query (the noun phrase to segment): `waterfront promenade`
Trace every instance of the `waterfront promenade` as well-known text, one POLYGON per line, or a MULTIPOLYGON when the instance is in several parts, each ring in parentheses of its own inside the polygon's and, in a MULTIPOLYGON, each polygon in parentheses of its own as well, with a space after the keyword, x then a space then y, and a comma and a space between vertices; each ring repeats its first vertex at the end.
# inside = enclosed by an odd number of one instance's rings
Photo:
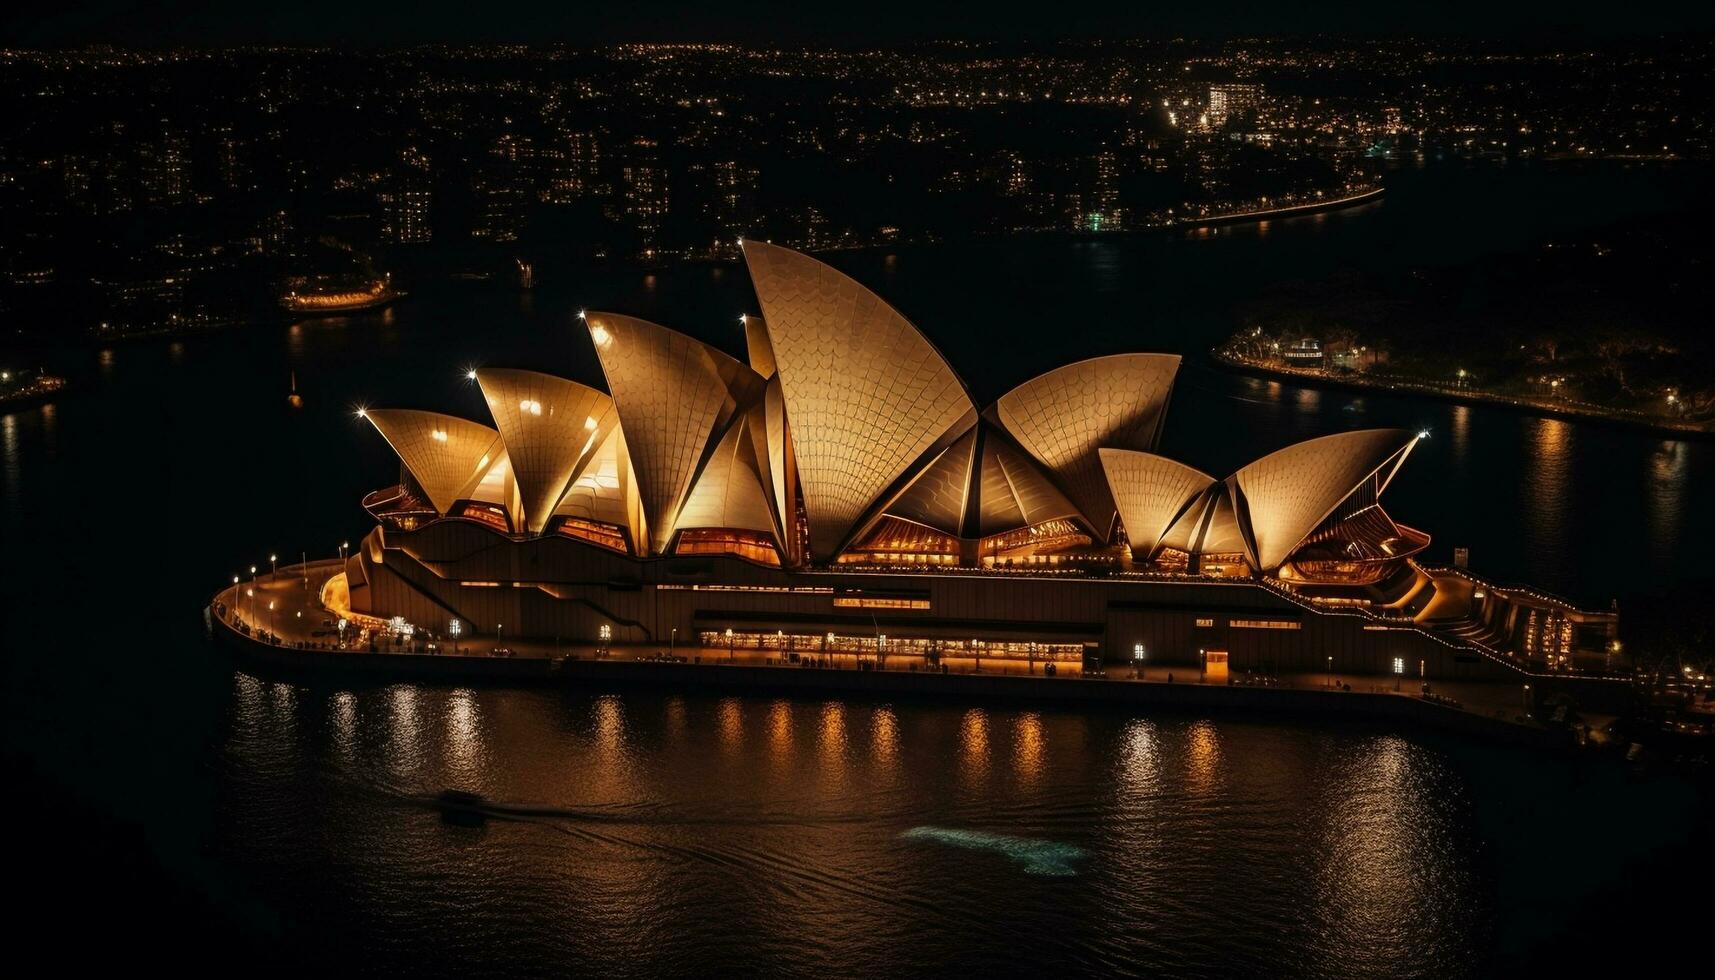
POLYGON ((1336 373, 1322 368, 1299 367, 1256 359, 1239 354, 1228 345, 1211 350, 1210 355, 1216 364, 1242 372, 1304 384, 1363 392, 1375 391, 1426 396, 1461 403, 1507 407, 1550 417, 1623 425, 1681 437, 1715 437, 1715 425, 1677 420, 1642 412, 1561 398, 1544 398, 1485 391, 1405 377, 1347 372, 1336 373))
POLYGON ((338 560, 283 567, 220 591, 209 608, 214 634, 248 660, 289 671, 334 672, 357 678, 487 681, 506 683, 643 683, 706 688, 968 696, 1053 702, 1148 704, 1197 709, 1319 713, 1401 719, 1459 731, 1552 744, 1568 742, 1567 732, 1542 726, 1533 709, 1541 692, 1525 682, 1439 682, 1417 678, 1325 673, 1236 675, 1227 683, 1207 683, 1194 665, 1108 664, 1087 674, 1077 662, 1059 661, 1050 676, 1043 661, 947 656, 933 669, 920 656, 803 652, 794 660, 788 651, 666 642, 607 646, 590 638, 511 638, 501 631, 455 637, 418 632, 407 639, 390 634, 382 621, 353 616, 342 608, 338 560))

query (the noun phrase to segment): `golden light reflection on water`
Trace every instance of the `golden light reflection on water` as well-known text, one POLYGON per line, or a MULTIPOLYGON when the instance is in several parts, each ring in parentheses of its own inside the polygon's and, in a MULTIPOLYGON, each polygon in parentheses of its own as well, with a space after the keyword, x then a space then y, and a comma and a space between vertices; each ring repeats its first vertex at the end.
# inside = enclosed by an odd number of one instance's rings
POLYGON ((979 779, 986 775, 989 767, 989 747, 988 720, 985 710, 970 707, 963 715, 960 723, 959 746, 959 771, 962 779, 968 781, 979 779))
POLYGON ((832 757, 841 756, 845 753, 847 745, 845 706, 843 702, 831 701, 822 705, 818 735, 818 743, 824 763, 832 761, 832 757))
POLYGON ((1043 775, 1045 750, 1041 716, 1037 712, 1028 712, 1019 717, 1014 727, 1014 766, 1019 782, 1026 788, 1033 787, 1043 775))
POLYGON ((899 754, 898 720, 892 708, 883 706, 874 710, 871 722, 871 755, 877 769, 892 774, 895 770, 899 754))
POLYGON ((357 697, 349 691, 340 691, 333 694, 331 708, 331 719, 333 730, 333 744, 335 752, 343 762, 350 762, 355 758, 357 747, 357 697))
POLYGON ((1452 407, 1450 429, 1451 454, 1455 463, 1463 465, 1466 461, 1469 444, 1471 421, 1471 409, 1469 405, 1457 404, 1452 407))
POLYGON ((684 699, 678 696, 674 696, 667 699, 664 712, 666 734, 669 740, 677 742, 685 738, 688 726, 687 711, 684 699))
POLYGON ((741 750, 744 740, 742 701, 735 697, 727 697, 720 701, 717 711, 717 741, 724 755, 730 757, 734 756, 741 750))
POLYGON ((607 695, 597 699, 592 706, 592 722, 596 746, 605 753, 615 753, 623 751, 626 734, 626 724, 623 701, 617 696, 607 695))
POLYGON ((845 704, 837 701, 825 703, 821 709, 817 731, 818 755, 818 772, 827 792, 840 792, 850 774, 847 756, 847 729, 845 704))
POLYGON ((1392 951, 1417 946, 1417 940, 1440 934, 1437 918, 1457 915, 1457 876, 1449 873, 1455 862, 1429 788, 1435 784, 1422 750, 1399 736, 1383 736, 1356 748, 1347 763, 1329 774, 1329 787, 1335 798, 1318 810, 1327 814, 1328 828, 1316 866, 1317 914, 1345 934, 1372 937, 1375 945, 1364 952, 1374 961, 1361 966, 1360 973, 1397 974, 1403 966, 1392 951))
POLYGON ((771 702, 766 723, 768 747, 768 758, 777 774, 788 773, 792 770, 792 757, 794 753, 794 742, 792 726, 792 710, 790 701, 779 699, 771 702))
POLYGON ((1129 801, 1135 797, 1152 794, 1158 791, 1161 775, 1161 761, 1156 726, 1152 722, 1142 719, 1135 719, 1128 723, 1121 739, 1122 752, 1118 761, 1118 774, 1123 796, 1129 801))
POLYGON ((8 511, 17 511, 20 501, 20 486, 22 478, 22 463, 19 443, 17 414, 2 414, 0 418, 0 461, 3 465, 8 511))
POLYGON ((1525 459, 1521 487, 1523 491, 1523 521, 1533 549, 1548 561, 1563 557, 1567 527, 1565 508, 1568 496, 1570 471, 1575 432, 1573 425, 1561 419, 1527 419, 1530 451, 1525 459))
POLYGON ((414 774, 422 763, 419 700, 419 691, 413 685, 397 684, 386 691, 388 718, 384 751, 384 764, 391 773, 401 776, 414 774))
POLYGON ((1681 543, 1681 533, 1684 517, 1683 509, 1689 451, 1684 443, 1677 441, 1663 441, 1650 454, 1648 483, 1645 500, 1651 554, 1659 561, 1669 560, 1681 543))
POLYGON ((1297 389, 1293 400, 1295 408, 1302 414, 1311 415, 1318 413, 1321 406, 1321 392, 1317 389, 1305 387, 1297 389))
POLYGON ((588 773, 588 791, 592 799, 608 802, 632 799, 636 797, 634 781, 636 775, 624 699, 612 694, 599 697, 591 704, 590 713, 592 751, 588 773))
POLYGON ((1187 788, 1194 794, 1203 795, 1213 792, 1222 782, 1222 753, 1219 731, 1210 721, 1199 721, 1190 726, 1186 735, 1187 756, 1186 779, 1187 788))
POLYGON ((483 737, 478 707, 473 692, 467 689, 459 689, 450 693, 447 712, 447 757, 455 774, 473 781, 481 775, 485 756, 483 737))

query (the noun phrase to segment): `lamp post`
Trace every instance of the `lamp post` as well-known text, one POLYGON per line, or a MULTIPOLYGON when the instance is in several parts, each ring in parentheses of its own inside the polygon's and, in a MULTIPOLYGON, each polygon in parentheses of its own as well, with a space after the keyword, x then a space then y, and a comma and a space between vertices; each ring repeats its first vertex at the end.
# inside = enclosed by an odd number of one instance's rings
POLYGON ((729 626, 725 631, 725 636, 728 641, 729 647, 729 662, 735 661, 734 644, 734 632, 729 626))
POLYGON ((670 631, 670 655, 676 655, 676 636, 677 630, 674 626, 670 631))
POLYGON ((830 666, 833 662, 833 654, 835 639, 835 634, 832 632, 828 632, 825 637, 824 652, 827 661, 830 666))
POLYGON ((973 672, 980 673, 980 643, 976 638, 972 638, 971 643, 975 663, 973 672))
POLYGON ((1134 670, 1134 676, 1138 679, 1142 679, 1143 675, 1142 672, 1147 655, 1144 643, 1136 643, 1133 648, 1134 670))
POLYGON ((270 569, 270 581, 272 582, 277 576, 277 554, 271 553, 269 557, 270 569))
POLYGON ((599 635, 601 643, 600 655, 604 657, 608 656, 609 652, 608 647, 611 639, 612 631, 610 625, 604 623, 599 628, 599 635))
POLYGON ((252 564, 249 568, 249 584, 247 587, 247 598, 251 599, 249 613, 250 617, 254 619, 254 585, 258 567, 252 564))
POLYGON ((238 619, 241 597, 239 590, 240 576, 235 574, 232 578, 233 589, 232 604, 228 611, 228 617, 230 621, 235 621, 238 619))
POLYGON ((1332 666, 1332 657, 1330 654, 1327 658, 1327 668, 1328 678, 1327 683, 1329 687, 1333 687, 1332 666))
POLYGON ((345 645, 344 638, 348 625, 348 620, 342 617, 337 622, 337 628, 340 646, 343 649, 345 645))
POLYGON ((886 634, 878 634, 877 639, 877 644, 878 660, 877 665, 878 669, 885 669, 885 646, 887 639, 886 634))
POLYGON ((270 625, 269 631, 270 635, 270 642, 272 642, 275 631, 275 621, 274 612, 276 604, 274 600, 269 600, 268 606, 270 625))
POLYGON ((459 653, 458 640, 463 630, 462 623, 456 618, 449 620, 448 629, 448 635, 453 639, 455 646, 455 655, 459 653))

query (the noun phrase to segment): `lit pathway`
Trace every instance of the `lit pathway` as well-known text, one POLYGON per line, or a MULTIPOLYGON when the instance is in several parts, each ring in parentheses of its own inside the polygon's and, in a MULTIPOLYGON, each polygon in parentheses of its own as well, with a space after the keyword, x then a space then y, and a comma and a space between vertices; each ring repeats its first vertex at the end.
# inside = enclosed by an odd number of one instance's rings
MULTIPOLYGON (((310 562, 306 573, 300 565, 284 566, 272 577, 266 571, 218 594, 229 621, 248 625, 254 635, 271 631, 283 647, 309 646, 330 651, 339 650, 338 615, 322 605, 322 588, 342 570, 339 560, 310 562)), ((402 642, 379 636, 371 652, 367 640, 359 647, 359 628, 354 622, 346 632, 352 652, 453 655, 470 658, 558 659, 566 656, 587 659, 603 656, 616 661, 642 661, 670 655, 709 665, 777 666, 783 669, 805 669, 776 650, 710 648, 679 644, 615 645, 605 652, 596 644, 516 639, 485 634, 452 639, 421 637, 402 642)), ((1466 711, 1514 719, 1524 714, 1525 682, 1439 682, 1430 678, 1433 693, 1459 701, 1466 711)), ((1319 673, 1273 675, 1268 686, 1302 690, 1349 689, 1353 692, 1419 694, 1423 681, 1419 678, 1319 673)), ((1151 665, 1139 670, 1123 663, 1105 665, 1106 679, 1159 683, 1193 684, 1202 682, 1194 665, 1151 665)), ((948 672, 1043 676, 1043 662, 942 655, 948 672)), ((837 653, 820 664, 829 669, 857 670, 859 661, 875 661, 873 654, 837 653)), ((889 655, 884 669, 900 672, 927 669, 918 655, 889 655)), ((1059 661, 1054 681, 1079 679, 1080 663, 1059 661)), ((816 659, 820 652, 804 652, 801 658, 816 659)))

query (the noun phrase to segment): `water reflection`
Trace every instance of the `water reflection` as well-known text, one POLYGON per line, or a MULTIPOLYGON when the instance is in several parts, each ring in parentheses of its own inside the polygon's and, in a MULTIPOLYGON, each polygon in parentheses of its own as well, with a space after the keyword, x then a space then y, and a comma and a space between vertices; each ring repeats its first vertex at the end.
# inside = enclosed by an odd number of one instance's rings
POLYGON ((383 765, 393 777, 407 778, 415 775, 423 763, 422 752, 422 737, 418 690, 414 685, 396 684, 386 689, 386 738, 383 748, 383 765))
POLYGON ((257 870, 246 879, 279 908, 307 908, 328 890, 326 861, 367 863, 352 912, 396 930, 402 948, 448 952, 445 917, 426 913, 422 897, 468 911, 484 951, 618 968, 621 961, 670 973, 710 955, 811 974, 834 958, 853 972, 875 972, 904 959, 921 967, 925 936, 953 931, 982 948, 1007 949, 1007 937, 1032 936, 1028 962, 1081 962, 1103 971, 1138 962, 1181 973, 1202 962, 1241 972, 1283 962, 1288 972, 1396 974, 1474 938, 1465 911, 1478 907, 1462 850, 1440 803, 1458 790, 1430 752, 1398 736, 1313 736, 1291 728, 944 705, 860 705, 845 701, 637 694, 547 697, 527 692, 393 686, 307 699, 304 690, 238 676, 233 686, 228 755, 244 778, 223 783, 221 847, 257 870), (493 800, 545 807, 543 816, 491 823, 482 833, 448 829, 431 809, 405 803, 448 786, 475 789, 493 800), (1021 855, 1088 855, 1058 871, 1062 884, 1044 892, 1041 863, 1021 855), (293 739, 290 732, 321 711, 326 739, 293 739), (911 828, 934 828, 947 847, 911 839, 911 828), (994 780, 995 751, 1004 751, 1006 780, 994 780), (1235 935, 1231 921, 1272 924, 1235 935))
POLYGON ((332 698, 331 720, 333 728, 333 745, 336 753, 343 762, 349 763, 355 759, 357 748, 357 697, 349 691, 335 692, 332 698))
POLYGON ((1520 421, 1527 429, 1527 450, 1521 484, 1522 498, 1520 507, 1529 548, 1536 560, 1546 567, 1553 567, 1567 560, 1566 550, 1568 546, 1571 460, 1575 441, 1575 429, 1572 423, 1553 418, 1526 418, 1520 421))
POLYGON ((1464 404, 1457 404, 1451 407, 1450 433, 1451 451, 1454 462, 1461 470, 1465 464, 1469 446, 1471 407, 1464 404))
POLYGON ((21 515, 22 487, 22 466, 17 413, 0 414, 0 474, 4 475, 4 492, 8 518, 15 519, 21 515))
POLYGON ((1014 727, 1014 770, 1019 783, 1026 788, 1034 787, 1043 773, 1045 751, 1040 714, 1029 712, 1019 716, 1014 727))
POLYGON ((1190 726, 1187 732, 1186 741, 1187 756, 1186 779, 1187 788, 1195 795, 1208 795, 1218 788, 1222 780, 1221 764, 1222 756, 1219 732, 1210 721, 1199 721, 1190 726))
POLYGON ((879 770, 891 772, 899 756, 898 720, 891 708, 882 706, 874 711, 871 722, 871 758, 879 770))
POLYGON ((1649 455, 1649 470, 1645 503, 1651 558, 1657 564, 1666 564, 1681 544, 1680 533, 1684 521, 1683 506, 1690 449, 1683 442, 1670 440, 1661 442, 1649 455))
POLYGON ((447 755, 451 771, 461 778, 455 781, 455 785, 475 785, 481 777, 485 758, 479 711, 473 692, 467 689, 457 689, 450 694, 446 721, 447 755))
POLYGON ((742 747, 744 741, 743 718, 740 698, 728 697, 720 701, 717 713, 717 739, 723 754, 729 757, 735 756, 742 747))
POLYGON ((959 731, 959 773, 962 781, 968 784, 979 781, 988 774, 989 760, 988 717, 983 709, 971 708, 963 713, 959 731))

